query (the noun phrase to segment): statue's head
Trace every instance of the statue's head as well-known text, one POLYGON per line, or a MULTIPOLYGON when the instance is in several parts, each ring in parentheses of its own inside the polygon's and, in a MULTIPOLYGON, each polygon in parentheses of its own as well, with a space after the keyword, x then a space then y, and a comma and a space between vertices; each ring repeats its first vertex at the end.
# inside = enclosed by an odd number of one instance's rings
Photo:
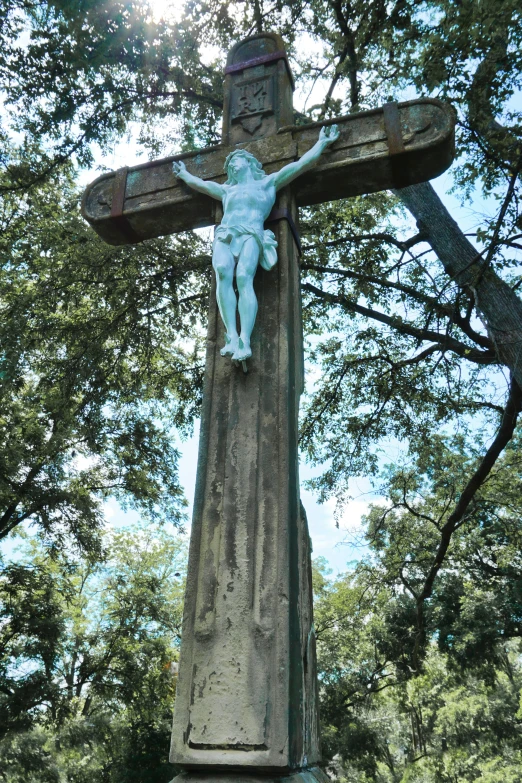
POLYGON ((261 179, 267 176, 263 170, 261 164, 252 154, 247 151, 242 149, 238 149, 229 154, 226 159, 224 166, 224 171, 228 174, 228 179, 226 184, 231 185, 236 184, 238 181, 235 171, 236 165, 233 164, 235 160, 238 164, 240 159, 244 160, 249 167, 253 177, 256 180, 261 179))

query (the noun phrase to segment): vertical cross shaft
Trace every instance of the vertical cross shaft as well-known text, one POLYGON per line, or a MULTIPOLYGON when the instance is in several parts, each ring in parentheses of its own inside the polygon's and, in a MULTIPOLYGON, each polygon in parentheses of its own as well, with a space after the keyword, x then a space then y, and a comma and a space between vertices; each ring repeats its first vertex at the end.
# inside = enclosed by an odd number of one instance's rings
MULTIPOLYGON (((269 273, 259 268, 254 285, 259 304, 248 375, 218 353, 225 340, 213 289, 210 306, 203 409, 178 682, 172 738, 171 761, 188 771, 191 778, 218 774, 237 779, 238 774, 309 775, 305 770, 319 759, 316 694, 315 643, 312 622, 310 547, 306 519, 299 498, 297 427, 299 399, 303 382, 302 333, 297 245, 288 220, 280 220, 274 227, 278 244, 278 264, 269 273)), ((231 50, 226 71, 223 142, 231 145, 271 135, 292 122, 292 79, 280 36, 265 34, 246 39, 231 50)), ((297 221, 297 210, 291 189, 280 193, 277 208, 297 221)))

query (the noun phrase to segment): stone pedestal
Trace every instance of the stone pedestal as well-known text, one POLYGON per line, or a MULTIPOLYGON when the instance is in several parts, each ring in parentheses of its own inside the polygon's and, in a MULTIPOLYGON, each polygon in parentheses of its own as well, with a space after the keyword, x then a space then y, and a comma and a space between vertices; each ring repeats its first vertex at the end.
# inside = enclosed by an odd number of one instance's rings
MULTIPOLYGON (((312 612, 310 542, 306 519, 299 497, 297 433, 298 404, 303 382, 303 369, 298 252, 290 221, 286 218, 272 225, 278 241, 278 264, 269 272, 258 269, 255 284, 259 307, 247 372, 218 353, 224 342, 223 328, 212 290, 209 319, 203 411, 179 673, 172 738, 171 761, 186 770, 177 780, 201 783, 205 779, 259 783, 255 774, 263 774, 263 781, 295 778, 295 783, 313 783, 323 779, 320 772, 305 771, 319 760, 315 652, 312 612)), ((230 54, 223 136, 234 144, 272 132, 291 117, 291 78, 279 36, 263 35, 239 44, 230 54)), ((297 223, 297 210, 292 192, 281 192, 276 208, 297 223)))
POLYGON ((312 767, 286 775, 279 776, 272 774, 268 775, 250 774, 246 771, 232 772, 221 772, 201 771, 185 772, 177 776, 174 780, 178 783, 330 783, 329 779, 325 773, 318 767, 312 767))

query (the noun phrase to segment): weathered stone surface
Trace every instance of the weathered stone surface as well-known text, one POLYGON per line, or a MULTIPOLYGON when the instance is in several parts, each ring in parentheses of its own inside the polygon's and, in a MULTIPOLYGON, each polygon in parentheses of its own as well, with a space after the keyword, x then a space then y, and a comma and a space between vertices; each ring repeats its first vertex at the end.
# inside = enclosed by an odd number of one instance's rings
POLYGON ((311 768, 295 772, 291 774, 282 776, 249 774, 245 772, 237 772, 233 773, 214 771, 210 772, 200 771, 185 772, 175 777, 172 783, 330 783, 329 779, 325 773, 318 767, 311 767, 311 768))
MULTIPOLYGON (((299 280, 296 246, 285 221, 277 226, 279 264, 270 272, 259 270, 255 283, 259 309, 248 374, 221 357, 218 351, 225 337, 212 292, 209 319, 206 374, 200 448, 183 629, 183 640, 170 760, 185 767, 207 764, 292 769, 318 759, 314 640, 311 609, 309 540, 306 519, 300 507, 297 454, 298 399, 303 383, 299 280)), ((296 207, 282 201, 281 206, 296 207)))
MULTIPOLYGON (((454 155, 454 112, 450 106, 431 98, 398 104, 405 151, 391 159, 382 108, 305 126, 283 126, 275 135, 255 139, 240 125, 233 132, 234 146, 224 145, 156 161, 129 169, 124 204, 124 214, 137 235, 143 239, 216 223, 216 204, 210 198, 194 193, 172 174, 172 160, 183 160, 190 172, 205 179, 224 182, 223 164, 228 154, 238 146, 246 149, 262 162, 267 173, 278 170, 292 160, 299 158, 316 142, 321 125, 337 124, 341 134, 339 140, 326 151, 319 165, 302 177, 296 188, 297 205, 302 206, 420 182, 439 175, 450 165, 454 155), (397 182, 397 173, 402 173, 401 183, 397 182)), ((115 173, 109 173, 95 180, 86 191, 83 203, 83 215, 104 239, 112 244, 126 244, 130 238, 110 219, 115 173)), ((254 136, 267 128, 273 131, 271 118, 261 117, 261 125, 254 136)))
MULTIPOLYGON (((295 241, 285 220, 274 226, 278 243, 278 264, 269 272, 259 269, 254 283, 259 306, 248 373, 220 356, 219 350, 225 340, 213 290, 209 315, 204 399, 183 628, 183 638, 173 726, 171 760, 184 768, 249 768, 259 771, 300 769, 319 760, 315 677, 315 641, 312 622, 310 547, 306 518, 299 499, 297 428, 298 406, 303 383, 303 366, 298 255, 295 241)), ((230 123, 234 139, 239 142, 266 131, 289 115, 279 101, 271 105, 272 115, 253 112, 256 122, 246 127, 232 119, 233 101, 225 109, 224 136, 230 123)), ((276 95, 291 95, 289 71, 280 59, 265 66, 274 74, 276 95)), ((283 43, 275 36, 260 36, 249 42, 249 48, 262 43, 261 51, 280 51, 283 43)), ((297 223, 297 210, 292 192, 282 190, 276 207, 288 210, 297 223)), ((228 91, 233 95, 236 82, 241 88, 244 72, 227 74, 228 91)), ((280 135, 283 153, 292 144, 292 157, 298 151, 290 133, 280 135)), ((266 139, 254 139, 258 156, 271 154, 266 139)))
POLYGON ((313 145, 315 135, 322 124, 337 124, 341 132, 340 138, 326 153, 317 167, 303 176, 296 190, 297 206, 305 206, 326 201, 392 188, 400 175, 401 184, 415 184, 438 175, 448 168, 454 158, 454 130, 455 116, 452 107, 434 99, 421 99, 398 104, 401 134, 405 151, 390 157, 390 144, 386 131, 382 108, 321 123, 316 123, 292 130, 292 136, 297 141, 299 157, 313 145))

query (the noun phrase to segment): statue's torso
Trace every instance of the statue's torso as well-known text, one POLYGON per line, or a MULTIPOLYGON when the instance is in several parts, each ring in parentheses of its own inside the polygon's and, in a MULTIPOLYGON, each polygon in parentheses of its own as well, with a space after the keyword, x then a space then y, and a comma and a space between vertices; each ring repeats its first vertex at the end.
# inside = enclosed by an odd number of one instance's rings
POLYGON ((275 202, 276 196, 275 186, 268 179, 250 181, 243 184, 238 183, 228 187, 223 198, 224 213, 221 225, 230 227, 244 225, 262 232, 266 220, 275 202))

